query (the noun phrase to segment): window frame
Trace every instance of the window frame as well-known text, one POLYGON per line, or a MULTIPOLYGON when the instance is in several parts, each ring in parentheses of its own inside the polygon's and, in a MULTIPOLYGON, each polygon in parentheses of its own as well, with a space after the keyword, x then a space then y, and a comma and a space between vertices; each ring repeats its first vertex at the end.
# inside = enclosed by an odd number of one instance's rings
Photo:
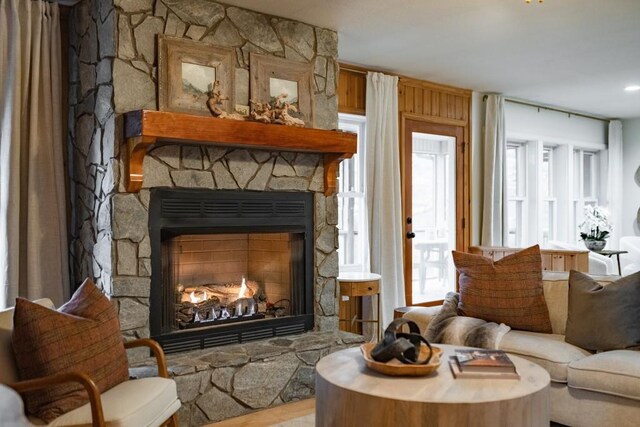
MULTIPOLYGON (((338 114, 339 129, 347 131, 354 131, 358 134, 357 145, 357 153, 341 162, 338 177, 338 190, 337 195, 339 203, 352 202, 352 207, 347 211, 354 213, 356 202, 360 205, 360 218, 356 219, 354 215, 349 215, 347 219, 347 230, 341 230, 338 226, 338 235, 339 241, 344 237, 345 245, 339 245, 339 268, 341 272, 368 272, 370 267, 364 263, 368 257, 363 253, 357 254, 355 223, 359 220, 363 227, 367 225, 363 222, 366 206, 365 183, 366 176, 364 148, 366 137, 366 116, 343 113, 338 114), (355 184, 346 191, 342 191, 344 169, 355 164, 355 172, 353 177, 355 184), (343 260, 353 261, 344 263, 343 264, 343 260)), ((360 248, 362 252, 366 248, 360 248)), ((341 214, 342 209, 338 209, 341 214)))

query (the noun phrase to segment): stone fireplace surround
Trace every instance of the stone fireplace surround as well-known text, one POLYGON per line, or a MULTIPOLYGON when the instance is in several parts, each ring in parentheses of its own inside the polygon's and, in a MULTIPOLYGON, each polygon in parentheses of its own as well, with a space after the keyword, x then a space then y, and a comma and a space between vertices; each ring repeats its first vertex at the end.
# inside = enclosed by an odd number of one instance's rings
MULTIPOLYGON (((236 99, 248 98, 248 56, 251 51, 313 63, 316 127, 330 129, 337 128, 337 34, 333 31, 208 0, 83 0, 74 6, 69 21, 69 173, 71 182, 72 230, 71 256, 74 281, 79 284, 85 276, 92 276, 118 307, 124 338, 129 339, 149 336, 150 245, 148 231, 149 189, 156 187, 225 189, 271 191, 308 191, 314 194, 315 215, 314 318, 316 331, 302 335, 178 354, 169 356, 170 370, 175 377, 183 406, 179 413, 182 425, 200 425, 312 395, 314 391, 314 364, 325 354, 360 342, 361 337, 338 332, 336 282, 338 270, 337 241, 337 198, 323 195, 323 165, 318 155, 311 154, 183 145, 166 145, 155 148, 144 158, 145 180, 140 193, 127 193, 124 186, 122 157, 123 145, 122 114, 133 109, 156 109, 157 77, 156 36, 162 34, 199 40, 234 48, 237 54, 235 74, 237 85, 236 99)), ((145 364, 146 353, 132 353, 130 357, 145 364)))

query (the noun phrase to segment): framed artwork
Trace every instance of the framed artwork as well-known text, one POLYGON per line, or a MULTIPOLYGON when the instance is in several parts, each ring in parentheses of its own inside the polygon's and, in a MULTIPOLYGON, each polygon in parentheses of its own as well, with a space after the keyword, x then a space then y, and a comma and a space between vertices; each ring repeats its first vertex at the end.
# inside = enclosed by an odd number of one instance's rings
POLYGON ((304 120, 306 127, 314 127, 314 115, 312 85, 313 72, 310 64, 285 59, 277 57, 250 53, 250 86, 251 100, 262 103, 273 102, 278 98, 294 106, 297 112, 290 112, 292 116, 304 120))
POLYGON ((235 52, 231 49, 185 39, 163 36, 159 36, 158 41, 159 58, 158 62, 159 74, 159 110, 204 115, 211 114, 206 104, 215 81, 219 81, 222 92, 228 99, 223 101, 221 108, 229 113, 233 112, 235 104, 234 70, 235 62, 235 52))

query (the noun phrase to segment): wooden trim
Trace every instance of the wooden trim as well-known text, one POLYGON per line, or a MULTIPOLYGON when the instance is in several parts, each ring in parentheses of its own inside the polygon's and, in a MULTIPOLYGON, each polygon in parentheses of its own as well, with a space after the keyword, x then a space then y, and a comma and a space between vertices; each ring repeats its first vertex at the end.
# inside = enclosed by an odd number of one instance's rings
POLYGON ((334 194, 337 186, 336 179, 339 161, 351 157, 357 150, 357 135, 346 132, 284 126, 223 119, 178 113, 148 110, 125 113, 125 136, 127 143, 125 166, 125 183, 128 192, 136 192, 140 190, 144 177, 143 164, 144 154, 158 142, 202 144, 285 151, 312 152, 325 155, 325 195, 334 194))
POLYGON ((125 342, 124 345, 125 349, 128 349, 140 347, 149 347, 153 353, 157 361, 158 375, 163 378, 169 378, 167 367, 166 358, 163 350, 161 346, 153 339, 146 338, 144 339, 138 339, 133 341, 125 342))
POLYGON ((456 87, 432 82, 428 81, 420 80, 414 78, 403 76, 399 76, 399 84, 402 84, 408 86, 420 87, 424 89, 431 89, 440 92, 449 93, 471 98, 472 94, 471 90, 456 87))
POLYGON ((401 120, 411 120, 422 121, 436 124, 456 126, 464 127, 469 122, 466 120, 461 120, 429 115, 423 115, 414 113, 402 112, 401 115, 401 120))
POLYGON ((88 395, 91 408, 92 418, 92 427, 105 427, 104 415, 99 391, 95 383, 87 374, 80 372, 69 372, 67 373, 57 374, 35 379, 22 381, 7 385, 20 394, 30 391, 43 389, 56 385, 72 382, 78 382, 84 387, 88 395))

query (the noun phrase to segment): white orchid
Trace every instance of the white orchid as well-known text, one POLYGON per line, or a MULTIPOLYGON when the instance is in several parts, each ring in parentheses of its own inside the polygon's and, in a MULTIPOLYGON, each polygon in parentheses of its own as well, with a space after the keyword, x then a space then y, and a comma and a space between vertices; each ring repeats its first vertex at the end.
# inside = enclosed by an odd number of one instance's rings
POLYGON ((591 205, 586 205, 584 211, 584 221, 579 225, 580 235, 583 240, 592 240, 605 241, 612 230, 612 227, 607 216, 609 215, 607 210, 599 206, 591 205))

